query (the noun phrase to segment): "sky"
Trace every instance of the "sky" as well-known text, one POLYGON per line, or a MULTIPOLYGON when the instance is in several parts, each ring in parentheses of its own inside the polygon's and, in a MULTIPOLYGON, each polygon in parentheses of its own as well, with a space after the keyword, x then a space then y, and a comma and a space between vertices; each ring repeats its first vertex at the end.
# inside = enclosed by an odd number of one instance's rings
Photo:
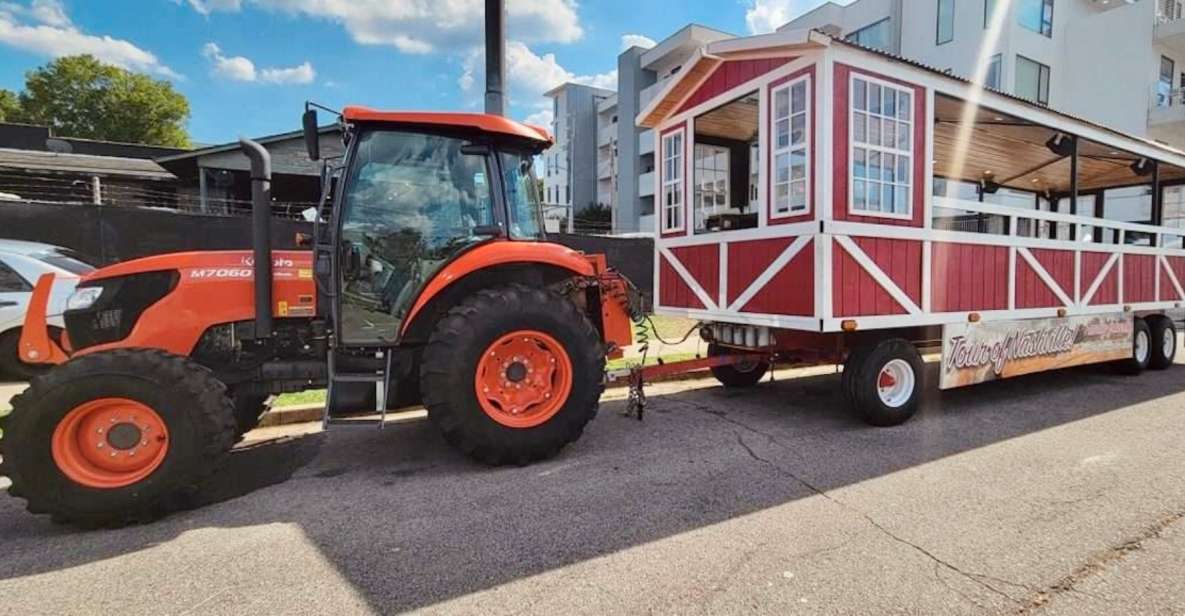
MULTIPOLYGON (((483 90, 483 0, 0 0, 0 88, 20 91, 26 72, 62 55, 89 53, 113 64, 171 82, 191 102, 190 135, 197 144, 225 143, 243 135, 256 137, 298 129, 305 99, 336 108, 353 103, 386 109, 481 111, 483 90)), ((550 121, 550 104, 542 93, 566 80, 615 88, 617 55, 628 45, 650 46, 692 21, 738 35, 769 32, 791 18, 824 2, 817 0, 507 0, 507 60, 511 116, 544 124, 550 121)))

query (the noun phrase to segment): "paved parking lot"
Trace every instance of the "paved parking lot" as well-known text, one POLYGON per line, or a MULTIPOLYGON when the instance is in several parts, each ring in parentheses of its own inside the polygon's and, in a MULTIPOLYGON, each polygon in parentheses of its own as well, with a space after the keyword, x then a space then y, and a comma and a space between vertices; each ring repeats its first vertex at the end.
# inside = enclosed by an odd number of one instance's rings
POLYGON ((747 391, 726 391, 705 380, 655 385, 645 422, 622 417, 620 391, 610 395, 582 440, 553 461, 525 468, 488 469, 472 465, 449 450, 426 422, 414 421, 376 430, 302 434, 298 428, 274 429, 238 452, 205 496, 210 505, 146 526, 103 532, 79 532, 27 514, 18 500, 0 497, 0 612, 9 614, 64 613, 387 613, 412 609, 440 613, 912 613, 1185 614, 1185 365, 1135 378, 1116 376, 1101 368, 1077 369, 932 395, 926 414, 897 429, 869 429, 842 409, 834 373, 782 380, 747 391))

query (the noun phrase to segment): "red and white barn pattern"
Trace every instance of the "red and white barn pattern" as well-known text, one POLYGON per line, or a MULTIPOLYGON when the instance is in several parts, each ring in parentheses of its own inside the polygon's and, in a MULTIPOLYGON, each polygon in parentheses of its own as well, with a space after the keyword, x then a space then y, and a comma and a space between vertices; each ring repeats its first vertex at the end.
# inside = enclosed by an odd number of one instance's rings
MULTIPOLYGON (((935 92, 967 98, 970 86, 856 48, 827 45, 825 37, 813 34, 784 34, 764 47, 728 42, 716 43, 713 54, 701 54, 693 82, 671 83, 638 118, 661 135, 671 130, 683 130, 684 180, 691 172, 696 116, 756 92, 760 102, 760 157, 765 175, 758 188, 758 227, 696 235, 691 225, 691 183, 684 181, 682 229, 656 235, 656 311, 713 321, 828 332, 841 331, 845 321, 854 320, 861 329, 963 322, 974 314, 985 320, 1174 308, 1185 304, 1185 250, 1163 247, 1185 231, 941 198, 933 195, 933 137, 935 92), (911 213, 897 217, 856 215, 851 208, 850 90, 857 75, 911 92, 913 157, 908 171, 912 176, 911 213), (789 219, 772 220, 769 204, 771 92, 778 84, 806 76, 810 94, 810 189, 806 211, 789 219), (937 206, 1009 219, 1011 233, 995 234, 932 229, 931 214, 937 206), (1119 240, 1115 243, 1092 243, 1018 236, 1022 223, 1109 229, 1119 240), (1148 234, 1151 246, 1124 242, 1125 233, 1148 234)), ((1104 140, 1107 132, 1081 124, 1065 124, 1067 130, 1104 140)), ((1026 114, 1026 105, 1004 98, 993 103, 1026 114)), ((655 193, 662 195, 661 165, 655 193)))

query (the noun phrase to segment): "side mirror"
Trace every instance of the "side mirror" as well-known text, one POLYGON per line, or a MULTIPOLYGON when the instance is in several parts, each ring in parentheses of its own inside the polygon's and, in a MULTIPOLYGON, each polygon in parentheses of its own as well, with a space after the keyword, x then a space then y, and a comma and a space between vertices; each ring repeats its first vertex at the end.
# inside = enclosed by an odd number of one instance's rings
POLYGON ((310 160, 315 161, 320 160, 319 141, 319 130, 317 114, 316 110, 309 108, 302 114, 303 135, 306 147, 310 160))

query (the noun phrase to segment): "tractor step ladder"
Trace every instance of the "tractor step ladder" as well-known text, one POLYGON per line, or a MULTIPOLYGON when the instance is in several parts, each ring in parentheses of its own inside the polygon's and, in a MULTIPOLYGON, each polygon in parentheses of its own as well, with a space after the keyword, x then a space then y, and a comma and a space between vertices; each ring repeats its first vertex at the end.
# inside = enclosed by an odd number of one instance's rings
POLYGON ((329 375, 327 393, 322 423, 323 431, 335 427, 363 427, 383 429, 387 411, 386 404, 390 383, 393 353, 389 350, 376 352, 375 357, 384 360, 382 370, 359 372, 339 372, 337 368, 336 349, 330 349, 328 356, 328 371, 329 375), (330 417, 330 410, 334 387, 338 383, 375 383, 376 397, 375 410, 379 416, 377 419, 369 417, 354 418, 350 417, 330 417))

